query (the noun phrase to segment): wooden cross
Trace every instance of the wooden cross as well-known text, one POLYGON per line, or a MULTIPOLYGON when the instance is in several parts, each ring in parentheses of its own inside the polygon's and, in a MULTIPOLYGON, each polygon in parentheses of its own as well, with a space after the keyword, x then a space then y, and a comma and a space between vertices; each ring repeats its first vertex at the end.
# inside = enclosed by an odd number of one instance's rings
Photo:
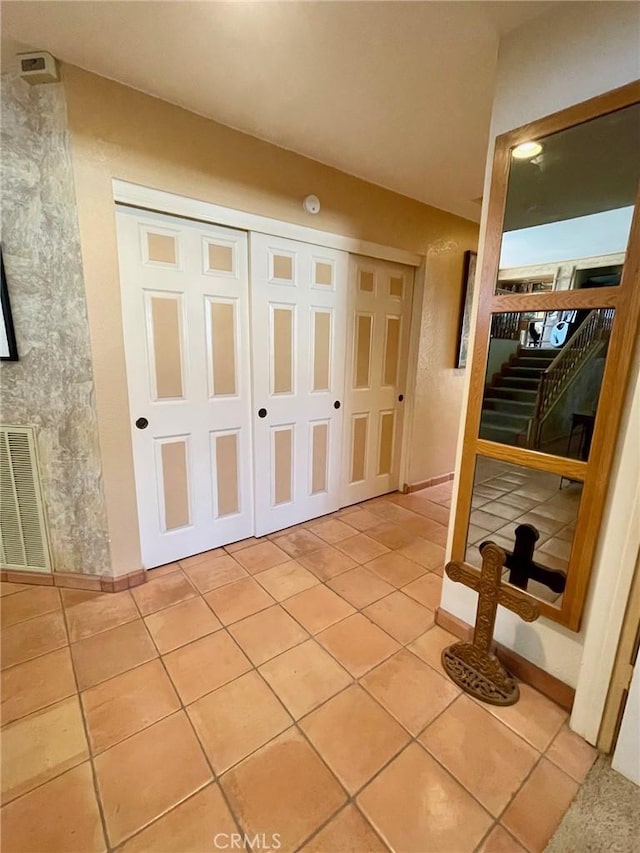
MULTIPOLYGON (((553 570, 536 563, 533 559, 535 545, 539 538, 539 532, 532 524, 522 524, 515 528, 515 542, 513 551, 505 551, 506 557, 504 565, 510 570, 509 583, 526 591, 529 580, 534 580, 545 585, 554 592, 563 593, 566 586, 566 573, 560 570, 553 570)), ((480 553, 490 542, 483 542, 479 547, 480 553)))
POLYGON ((478 593, 475 629, 472 643, 457 643, 445 649, 442 654, 443 667, 450 677, 467 692, 486 702, 499 705, 511 705, 519 699, 519 689, 515 681, 491 651, 498 603, 514 612, 527 622, 533 621, 539 617, 539 606, 530 597, 502 583, 502 573, 506 557, 504 550, 492 542, 484 543, 482 554, 483 561, 481 572, 461 562, 450 562, 446 567, 446 573, 452 581, 463 583, 478 593))

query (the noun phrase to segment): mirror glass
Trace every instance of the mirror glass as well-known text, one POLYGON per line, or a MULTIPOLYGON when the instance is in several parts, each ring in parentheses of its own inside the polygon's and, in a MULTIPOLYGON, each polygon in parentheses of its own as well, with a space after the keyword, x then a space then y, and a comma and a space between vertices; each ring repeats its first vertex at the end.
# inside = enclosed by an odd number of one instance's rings
POLYGON ((640 174, 640 105, 634 105, 515 148, 512 152, 496 293, 532 293, 619 285, 640 174))
POLYGON ((507 551, 507 564, 503 573, 503 580, 555 606, 560 607, 565 586, 570 555, 583 486, 582 482, 567 479, 551 473, 479 456, 476 460, 471 511, 467 534, 465 561, 478 568, 482 566, 481 545, 488 540, 494 542, 507 551))
POLYGON ((479 437, 487 440, 580 460, 588 459, 614 314, 614 309, 598 308, 591 310, 520 312, 497 313, 492 316, 479 437))

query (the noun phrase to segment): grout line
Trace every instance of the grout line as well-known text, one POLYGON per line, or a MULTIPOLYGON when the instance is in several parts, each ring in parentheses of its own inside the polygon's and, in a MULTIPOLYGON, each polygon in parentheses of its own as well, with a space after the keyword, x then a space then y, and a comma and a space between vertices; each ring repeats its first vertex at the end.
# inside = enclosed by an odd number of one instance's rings
POLYGON ((65 608, 63 606, 63 619, 67 636, 68 645, 74 681, 76 686, 76 696, 82 719, 92 777, 94 792, 102 829, 104 842, 107 850, 111 850, 110 838, 107 829, 106 817, 98 783, 97 773, 94 762, 94 758, 84 706, 80 692, 76 669, 75 662, 71 653, 71 646, 68 622, 65 608))

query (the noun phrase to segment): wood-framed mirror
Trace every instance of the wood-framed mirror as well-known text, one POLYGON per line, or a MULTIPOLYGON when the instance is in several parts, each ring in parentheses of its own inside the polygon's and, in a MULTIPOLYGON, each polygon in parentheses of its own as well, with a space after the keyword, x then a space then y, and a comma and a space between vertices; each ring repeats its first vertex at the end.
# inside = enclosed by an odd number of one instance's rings
POLYGON ((513 553, 517 529, 518 551, 508 559, 503 580, 525 590, 538 601, 543 616, 579 631, 603 511, 640 316, 640 84, 636 82, 504 134, 496 140, 481 271, 469 393, 451 558, 479 566, 481 543, 492 540, 513 553))

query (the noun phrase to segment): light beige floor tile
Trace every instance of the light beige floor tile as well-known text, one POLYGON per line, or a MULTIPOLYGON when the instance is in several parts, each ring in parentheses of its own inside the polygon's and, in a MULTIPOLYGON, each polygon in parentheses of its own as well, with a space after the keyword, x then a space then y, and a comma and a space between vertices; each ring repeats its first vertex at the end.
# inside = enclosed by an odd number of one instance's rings
POLYGON ((387 522, 378 525, 368 531, 367 535, 389 548, 393 550, 400 548, 413 542, 417 537, 400 524, 391 522, 387 522))
POLYGON ((300 722, 300 726, 319 753, 348 791, 352 795, 371 779, 409 740, 409 734, 387 712, 358 685, 354 685, 331 699, 300 722))
POLYGON ((335 778, 300 734, 291 728, 222 776, 221 784, 240 823, 249 835, 264 834, 270 839, 277 833, 283 850, 294 850, 334 813, 346 799, 346 795, 335 778))
POLYGON ((73 696, 10 724, 2 730, 2 799, 6 802, 32 789, 87 759, 89 755, 78 697, 73 696))
POLYGON ((352 805, 348 805, 302 848, 302 853, 383 853, 388 850, 357 808, 352 805))
POLYGON ((420 565, 427 569, 433 569, 444 562, 445 552, 443 547, 425 539, 419 539, 400 549, 399 554, 420 565))
POLYGON ((274 606, 251 616, 229 627, 229 631, 240 646, 255 666, 259 665, 307 639, 309 635, 281 606, 274 606))
POLYGON ((202 744, 217 774, 222 773, 270 740, 292 724, 292 720, 274 694, 257 672, 251 671, 189 705, 187 710, 202 744))
POLYGON ((227 625, 249 616, 274 604, 274 600, 262 587, 251 578, 246 578, 216 589, 204 595, 206 601, 223 624, 227 625))
POLYGON ((461 696, 432 723, 420 737, 421 742, 480 802, 490 812, 497 817, 512 798, 539 758, 539 753, 488 712, 465 696, 461 696))
POLYGON ((202 598, 198 597, 180 603, 155 613, 145 618, 145 624, 161 654, 167 653, 172 650, 217 630, 222 626, 220 622, 202 598))
POLYGON ((230 543, 224 546, 225 551, 230 554, 235 554, 238 550, 243 550, 254 545, 263 543, 267 541, 265 537, 258 538, 250 537, 243 540, 240 540, 234 543, 230 543))
POLYGON ((433 612, 439 607, 442 590, 442 580, 440 576, 433 573, 429 572, 402 588, 402 592, 411 597, 433 612))
POLYGON ((61 609, 14 625, 2 630, 0 649, 2 665, 3 669, 32 659, 62 647, 68 644, 67 634, 61 609))
POLYGON ((143 729, 180 709, 180 701, 160 660, 154 660, 86 690, 81 696, 91 748, 95 752, 100 752, 143 729))
POLYGON ((65 607, 67 623, 71 642, 76 642, 98 633, 121 625, 139 618, 139 613, 129 590, 117 593, 85 593, 85 597, 80 600, 71 594, 77 591, 71 590, 62 590, 62 596, 65 607))
POLYGON ((322 518, 309 524, 308 529, 327 543, 333 544, 354 535, 354 528, 336 518, 332 518, 324 519, 322 518))
POLYGON ((357 679, 399 649, 399 644, 364 616, 357 613, 326 629, 317 636, 318 641, 357 679))
POLYGON ((137 620, 89 637, 71 645, 71 652, 79 688, 84 690, 159 656, 142 619, 137 620))
POLYGON ((445 675, 441 660, 442 651, 447 647, 459 641, 458 638, 436 625, 435 625, 409 645, 409 649, 424 661, 441 673, 445 675))
POLYGON ((0 717, 4 725, 59 701, 76 693, 76 686, 69 648, 66 647, 2 671, 1 690, 2 703, 0 717))
POLYGON ((180 648, 164 656, 164 663, 181 699, 185 705, 212 691, 242 674, 251 668, 251 664, 242 651, 226 631, 218 631, 180 648))
MULTIPOLYGON (((4 582, 0 582, 0 597, 2 597, 13 594, 30 589, 30 585, 2 581, 4 582)), ((354 534, 352 529, 350 535, 354 534)))
POLYGON ((361 680, 361 684, 395 717, 415 736, 461 694, 459 688, 404 648, 370 672, 361 680))
POLYGON ((290 532, 285 531, 274 540, 277 547, 283 550, 293 559, 297 559, 303 555, 318 549, 324 545, 324 541, 308 529, 303 528, 299 528, 290 532))
POLYGON ((582 783, 586 777, 598 754, 597 750, 575 733, 565 724, 560 730, 547 751, 546 757, 576 781, 582 783))
POLYGON ((220 553, 216 551, 214 556, 189 567, 185 569, 185 573, 200 593, 205 593, 229 583, 247 577, 247 573, 235 559, 220 549, 220 553))
POLYGON ((408 643, 422 634, 434 624, 434 614, 413 599, 398 591, 372 604, 363 611, 364 615, 402 644, 408 643))
POLYGON ((31 588, 13 595, 6 596, 0 599, 0 620, 3 630, 18 623, 61 609, 60 594, 58 588, 33 586, 31 588))
POLYGON ((365 564, 365 568, 372 571, 388 583, 397 588, 399 588, 413 581, 425 573, 425 567, 404 556, 400 552, 396 551, 381 556, 365 564))
POLYGON ((318 578, 293 559, 253 576, 276 601, 282 601, 294 595, 319 583, 318 578))
POLYGON ((262 541, 250 546, 233 553, 235 558, 250 574, 254 574, 264 571, 290 559, 289 555, 272 542, 266 541, 262 541))
POLYGON ((364 567, 359 566, 334 578, 327 585, 356 608, 362 608, 387 595, 394 591, 394 587, 364 567))
POLYGON ((502 817, 502 823, 523 845, 531 853, 544 850, 578 790, 578 783, 544 757, 531 774, 502 817))
POLYGON ((361 533, 340 541, 336 546, 342 551, 350 557, 358 564, 364 563, 390 550, 388 548, 370 537, 361 533))
POLYGON ((201 748, 184 711, 181 711, 141 731, 97 756, 94 762, 99 791, 102 802, 109 841, 113 847, 144 827, 211 781, 212 775, 201 748))
POLYGON ((489 834, 487 838, 481 847, 478 853, 524 853, 524 848, 500 825, 496 825, 489 834))
POLYGON ((367 510, 358 507, 351 513, 349 515, 347 522, 350 526, 362 532, 367 530, 380 524, 380 520, 379 516, 367 510))
POLYGON ((218 785, 213 782, 170 811, 118 848, 118 853, 212 853, 215 837, 221 843, 230 844, 232 835, 237 834, 238 830, 218 785))
POLYGON ((132 594, 141 613, 144 616, 196 596, 196 591, 184 573, 180 571, 171 573, 134 588, 132 594))
POLYGON ((107 850, 94 788, 93 775, 89 762, 84 762, 7 805, 2 810, 1 820, 3 849, 8 853, 78 853, 102 853, 107 850))
POLYGON ((326 545, 326 546, 300 557, 298 561, 301 565, 310 571, 318 578, 322 581, 327 581, 339 575, 356 566, 356 562, 333 546, 326 545))
POLYGON ((282 606, 301 624, 311 633, 314 634, 354 613, 354 608, 347 602, 325 585, 319 585, 304 591, 286 600, 282 606))
POLYGON ((299 718, 330 698, 352 682, 352 678, 332 657, 313 640, 309 640, 260 666, 260 672, 295 719, 299 718))
POLYGON ((413 742, 371 782, 357 798, 357 804, 381 836, 393 850, 420 853, 427 851, 443 851, 459 853, 472 853, 491 824, 491 816, 422 748, 413 742))
POLYGON ((527 684, 520 683, 520 699, 515 705, 504 707, 488 705, 483 706, 539 751, 544 751, 558 732, 562 724, 567 719, 567 713, 557 705, 527 684))
MULTIPOLYGON (((183 570, 212 560, 225 554, 225 551, 222 547, 202 552, 180 560, 178 564, 183 570)), ((156 571, 155 569, 151 571, 156 571)))

